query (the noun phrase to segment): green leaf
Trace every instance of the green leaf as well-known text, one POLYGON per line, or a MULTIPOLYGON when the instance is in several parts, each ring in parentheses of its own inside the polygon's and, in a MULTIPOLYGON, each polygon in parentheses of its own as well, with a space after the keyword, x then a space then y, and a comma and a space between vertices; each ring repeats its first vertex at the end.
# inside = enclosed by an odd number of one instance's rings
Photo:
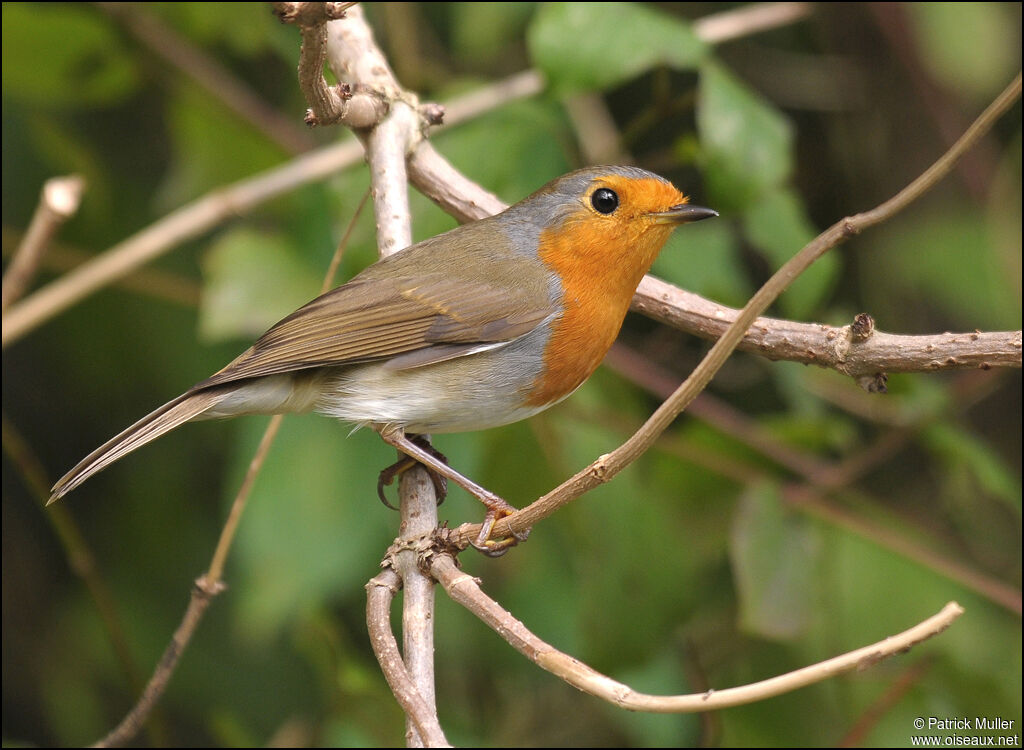
POLYGON ((988 225, 985 217, 976 211, 966 210, 962 200, 948 199, 925 209, 920 208, 874 231, 859 266, 869 280, 864 286, 867 308, 874 314, 882 329, 912 331, 917 323, 915 309, 922 318, 921 327, 933 325, 924 315, 929 311, 938 311, 949 318, 948 327, 964 330, 1011 330, 1020 328, 1019 241, 1017 237, 1016 269, 1009 265, 1011 259, 1000 250, 995 228, 988 225))
POLYGON ((792 144, 793 136, 789 121, 773 106, 757 95, 717 64, 708 61, 701 69, 697 114, 697 125, 703 152, 702 157, 710 200, 720 212, 733 212, 747 208, 769 191, 779 187, 789 178, 793 163, 792 144))
POLYGON ((721 219, 687 226, 675 231, 653 265, 653 272, 671 283, 726 305, 742 306, 749 296, 750 288, 738 256, 739 249, 732 228, 721 219))
POLYGON ((545 74, 553 90, 559 93, 604 89, 631 79, 654 67, 665 66, 677 69, 692 69, 705 57, 707 48, 683 20, 635 3, 552 3, 542 6, 528 30, 528 45, 533 61, 545 74))
POLYGON ((736 511, 731 534, 730 553, 740 601, 740 622, 745 630, 765 637, 784 640, 798 638, 810 624, 815 602, 813 595, 821 546, 818 531, 804 519, 784 510, 778 490, 774 485, 763 483, 753 487, 744 494, 736 511))
POLYGON ((501 2, 466 2, 450 4, 450 25, 452 51, 468 63, 478 65, 500 59, 506 55, 509 45, 521 43, 525 27, 534 10, 533 3, 501 2))
POLYGON ((1021 511, 1021 484, 999 459, 992 448, 984 444, 969 432, 949 424, 936 423, 928 426, 922 436, 926 445, 935 452, 940 463, 947 468, 960 467, 968 471, 983 489, 1002 501, 1019 515, 1021 511))
POLYGON ((304 265, 302 257, 289 241, 283 237, 247 228, 237 228, 227 232, 216 241, 205 257, 203 266, 205 281, 199 312, 199 332, 206 341, 214 341, 232 338, 251 339, 261 334, 270 326, 316 296, 320 286, 316 276, 304 265))
POLYGON ((47 106, 112 104, 122 100, 135 89, 138 83, 137 68, 105 18, 91 9, 81 9, 73 5, 4 3, 2 13, 2 39, 4 63, 2 67, 3 95, 47 106))
MULTIPOLYGON (((751 242, 769 260, 772 273, 795 255, 801 248, 813 239, 816 233, 807 216, 800 198, 790 189, 767 192, 744 212, 744 228, 751 242)), ((786 317, 809 319, 821 305, 835 286, 840 268, 839 257, 834 253, 827 253, 789 286, 779 300, 778 304, 786 317)))
POLYGON ((158 202, 166 208, 176 207, 206 191, 279 164, 283 155, 280 148, 252 126, 196 85, 182 84, 169 99, 167 123, 173 142, 174 156, 172 167, 161 188, 158 202))
MULTIPOLYGON (((317 415, 290 416, 284 422, 250 497, 244 524, 240 527, 236 548, 240 617, 241 635, 259 641, 273 635, 280 627, 327 599, 362 598, 364 582, 374 574, 374 560, 395 535, 396 515, 379 503, 374 490, 378 471, 392 461, 395 454, 369 431, 346 438, 347 426, 317 415)), ((231 480, 225 483, 232 493, 240 483, 266 425, 266 420, 248 417, 241 426, 245 438, 236 445, 231 480)))
POLYGON ((976 100, 985 101, 1002 89, 1010 80, 1021 63, 1019 38, 1020 12, 1007 3, 981 2, 917 2, 904 6, 922 60, 933 76, 950 88, 967 93, 976 100))

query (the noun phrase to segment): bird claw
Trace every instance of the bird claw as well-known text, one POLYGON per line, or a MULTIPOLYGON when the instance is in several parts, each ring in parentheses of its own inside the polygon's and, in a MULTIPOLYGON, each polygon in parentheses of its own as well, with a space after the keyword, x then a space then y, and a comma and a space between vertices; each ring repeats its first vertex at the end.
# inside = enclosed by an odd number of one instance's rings
MULTIPOLYGON (((393 483, 396 479, 413 467, 419 465, 425 470, 430 478, 434 488, 438 506, 442 504, 447 495, 447 479, 409 456, 405 456, 400 459, 380 472, 377 484, 377 491, 378 497, 385 506, 393 510, 399 510, 387 499, 385 488, 393 483)), ((428 451, 441 461, 447 463, 447 458, 441 453, 432 447, 428 441, 420 436, 410 438, 421 447, 428 451)))
POLYGON ((476 549, 489 557, 500 557, 517 544, 526 540, 529 536, 531 529, 526 529, 522 531, 513 531, 511 536, 498 539, 491 539, 490 536, 497 521, 510 515, 516 511, 514 507, 501 500, 502 506, 489 508, 482 524, 481 529, 475 540, 469 543, 476 549))

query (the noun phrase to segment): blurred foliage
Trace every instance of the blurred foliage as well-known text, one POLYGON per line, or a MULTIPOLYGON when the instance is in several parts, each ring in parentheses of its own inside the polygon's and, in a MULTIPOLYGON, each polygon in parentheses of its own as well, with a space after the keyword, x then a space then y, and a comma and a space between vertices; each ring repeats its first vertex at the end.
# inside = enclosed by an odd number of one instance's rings
MULTIPOLYGON (((1021 387, 1019 370, 893 376, 888 396, 870 396, 836 373, 737 354, 713 383, 707 398, 634 467, 536 528, 529 542, 498 561, 467 554, 462 561, 496 598, 543 638, 640 690, 674 694, 757 681, 868 643, 920 621, 954 598, 968 611, 949 631, 895 660, 770 701, 705 716, 651 716, 614 710, 536 669, 441 594, 437 614, 438 704, 450 741, 473 746, 730 746, 909 745, 915 717, 979 716, 1021 721, 1021 387), (829 470, 867 456, 860 472, 800 503, 829 470)), ((439 101, 534 65, 544 72, 547 90, 432 137, 458 168, 511 203, 581 162, 579 136, 563 104, 568 96, 596 96, 607 106, 635 163, 666 175, 723 218, 677 231, 654 270, 684 287, 735 306, 819 229, 887 198, 932 162, 1014 75, 1022 54, 1019 3, 820 4, 806 20, 711 47, 698 40, 690 21, 723 9, 717 4, 591 4, 385 3, 366 6, 382 44, 405 84, 439 101)), ((403 742, 403 722, 366 643, 363 587, 396 532, 396 516, 375 501, 372 482, 393 455, 375 436, 316 416, 289 417, 258 483, 227 568, 228 591, 213 603, 141 744, 389 746, 403 742)), ((199 309, 143 289, 105 288, 10 347, 3 359, 3 411, 53 479, 97 444, 236 356, 262 328, 310 296, 368 185, 363 166, 273 200, 179 247, 151 266, 195 292, 199 309)), ((210 190, 286 162, 288 150, 136 39, 122 21, 93 4, 3 4, 3 210, 5 258, 27 226, 44 179, 75 170, 89 180, 81 212, 61 230, 58 244, 93 256, 210 190)), ((897 218, 832 252, 779 302, 775 315, 842 325, 864 309, 892 332, 1021 328, 1021 109, 1019 104, 941 186, 897 218)), ((65 501, 114 597, 136 679, 147 677, 183 613, 191 580, 203 570, 266 419, 188 425, 91 480, 65 501)), ((16 464, 5 454, 3 474, 3 740, 6 745, 80 745, 98 738, 119 720, 137 694, 90 597, 16 464)), ((437 440, 454 465, 520 506, 619 443, 649 414, 657 398, 606 367, 566 403, 524 424, 437 440)), ((313 145, 349 135, 331 130, 302 132, 303 102, 293 79, 300 35, 273 18, 266 4, 156 4, 135 6, 285 115, 313 145)), ((642 367, 681 380, 708 345, 631 316, 622 337, 642 367)), ((374 258, 373 216, 359 216, 340 276, 345 279, 374 258)), ((414 194, 415 236, 428 237, 455 224, 430 202, 414 194)), ((440 511, 453 525, 482 516, 476 502, 456 491, 440 511)), ((63 269, 46 267, 40 285, 63 269)))

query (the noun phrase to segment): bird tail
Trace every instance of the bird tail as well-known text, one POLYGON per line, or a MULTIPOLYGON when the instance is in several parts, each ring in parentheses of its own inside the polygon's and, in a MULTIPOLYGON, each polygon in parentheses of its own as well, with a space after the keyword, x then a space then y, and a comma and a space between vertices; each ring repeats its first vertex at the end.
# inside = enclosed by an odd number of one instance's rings
POLYGON ((53 503, 92 476, 120 458, 154 440, 182 424, 203 414, 226 396, 226 392, 218 389, 209 389, 185 393, 160 407, 102 445, 83 459, 53 486, 48 504, 53 503))

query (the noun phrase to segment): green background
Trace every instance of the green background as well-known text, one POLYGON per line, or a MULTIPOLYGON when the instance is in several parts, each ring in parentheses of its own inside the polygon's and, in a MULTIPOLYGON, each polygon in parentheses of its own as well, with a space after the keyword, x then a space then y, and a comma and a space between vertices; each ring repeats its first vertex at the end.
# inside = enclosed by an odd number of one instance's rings
MULTIPOLYGON (((1021 721, 1021 386, 1019 369, 892 376, 886 396, 871 396, 837 373, 740 354, 733 357, 698 403, 632 468, 536 527, 529 542, 497 561, 466 553, 463 566, 538 636, 639 690, 670 695, 753 682, 882 639, 959 600, 967 613, 942 636, 873 668, 757 704, 695 717, 625 713, 577 691, 527 662, 441 593, 437 613, 438 705, 450 742, 478 746, 908 746, 915 717, 979 716, 1021 721), (862 469, 831 489, 815 489, 829 470, 868 455, 862 469)), ((380 3, 366 10, 403 85, 439 102, 533 66, 548 78, 544 92, 435 135, 432 142, 465 174, 512 203, 564 171, 586 164, 587 149, 568 111, 583 96, 606 105, 632 162, 660 173, 723 217, 677 231, 654 268, 661 277, 726 304, 739 305, 771 272, 823 227, 889 197, 937 158, 1014 75, 1021 61, 1019 3, 826 4, 800 22, 712 47, 699 41, 690 22, 732 5, 380 3)), ((89 297, 5 350, 3 360, 3 744, 78 746, 112 728, 136 698, 132 680, 148 676, 185 609, 192 580, 206 568, 218 531, 267 419, 188 425, 94 478, 63 502, 108 589, 124 637, 112 637, 24 473, 34 460, 49 482, 120 429, 222 366, 270 324, 315 294, 327 263, 368 185, 362 166, 270 201, 179 246, 130 281, 89 297), (28 451, 12 461, 18 435, 28 451)), ((205 55, 291 122, 294 141, 311 147, 350 135, 337 129, 304 130, 295 72, 300 34, 275 20, 266 4, 145 4, 124 15, 90 5, 3 4, 3 246, 5 259, 19 243, 46 178, 77 171, 89 184, 80 211, 62 230, 37 282, 41 285, 209 191, 286 162, 294 152, 168 63, 130 30, 141 18, 190 56, 205 55)), ((403 720, 366 643, 363 588, 396 532, 397 517, 374 499, 376 472, 394 457, 375 435, 316 416, 289 417, 256 487, 225 574, 229 588, 209 609, 142 744, 377 746, 403 742, 403 720)), ((898 217, 831 252, 778 301, 772 315, 840 326, 863 310, 894 334, 1021 328, 1021 108, 1019 102, 941 185, 898 217)), ((636 370, 670 386, 686 376, 708 344, 631 315, 614 359, 567 402, 525 423, 436 441, 456 468, 521 506, 627 438, 660 399, 619 371, 636 370)), ((362 213, 342 265, 345 279, 375 258, 372 215, 362 213)), ((455 225, 438 207, 414 193, 414 235, 419 240, 455 225)), ((440 510, 452 525, 482 517, 479 504, 456 490, 440 510)))

